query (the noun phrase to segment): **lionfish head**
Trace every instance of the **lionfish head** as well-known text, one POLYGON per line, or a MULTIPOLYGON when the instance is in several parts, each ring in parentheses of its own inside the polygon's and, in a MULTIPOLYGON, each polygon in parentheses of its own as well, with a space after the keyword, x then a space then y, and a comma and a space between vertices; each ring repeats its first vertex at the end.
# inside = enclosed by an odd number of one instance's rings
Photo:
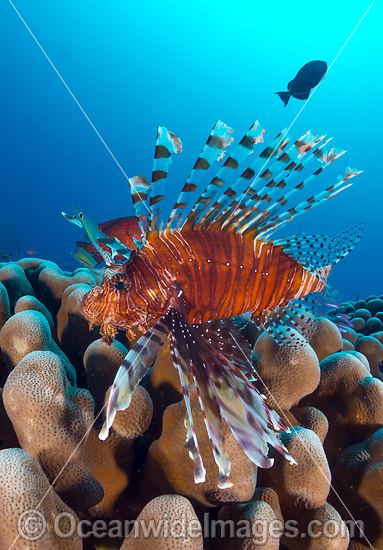
POLYGON ((132 289, 132 284, 125 274, 117 273, 110 277, 106 277, 101 285, 94 287, 84 295, 81 304, 81 311, 85 318, 93 325, 98 325, 102 326, 111 325, 117 328, 127 330, 137 324, 137 316, 134 310, 130 311, 127 304, 130 302, 129 295, 132 289))

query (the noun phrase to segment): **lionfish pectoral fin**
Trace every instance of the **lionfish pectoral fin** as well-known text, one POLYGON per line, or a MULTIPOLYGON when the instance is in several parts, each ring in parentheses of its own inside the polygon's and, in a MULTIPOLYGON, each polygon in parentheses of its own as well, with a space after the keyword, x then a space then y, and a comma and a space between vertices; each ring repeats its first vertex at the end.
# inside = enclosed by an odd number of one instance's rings
POLYGON ((229 480, 231 463, 230 458, 224 448, 223 431, 223 419, 227 422, 232 433, 247 456, 257 465, 263 467, 270 467, 274 461, 267 456, 269 444, 292 461, 274 429, 286 429, 276 413, 270 410, 261 395, 251 384, 246 374, 252 368, 244 369, 244 365, 248 360, 245 352, 240 356, 235 336, 231 338, 232 345, 223 346, 217 335, 219 326, 212 323, 210 333, 209 322, 198 325, 190 325, 182 303, 182 295, 180 295, 180 307, 170 308, 164 320, 171 331, 171 344, 172 356, 181 378, 188 413, 187 428, 187 446, 191 456, 195 462, 195 478, 200 474, 202 461, 199 450, 198 442, 194 427, 189 395, 190 375, 194 380, 203 416, 213 455, 219 473, 218 488, 227 488, 233 486, 229 480))
POLYGON ((171 332, 171 351, 173 362, 179 373, 187 412, 187 419, 185 425, 187 429, 186 447, 194 463, 194 478, 196 483, 203 482, 205 478, 205 470, 200 452, 198 439, 196 434, 190 401, 191 377, 194 379, 207 433, 210 441, 214 460, 218 468, 218 488, 229 488, 233 484, 229 481, 230 469, 230 458, 223 448, 222 425, 222 419, 218 404, 210 386, 207 377, 202 383, 197 383, 196 369, 203 368, 205 357, 211 353, 210 348, 191 324, 187 317, 187 309, 183 294, 180 289, 176 289, 171 304, 164 319, 171 332))
POLYGON ((317 326, 317 320, 315 316, 313 304, 308 297, 290 300, 287 304, 265 311, 259 316, 255 314, 254 319, 263 326, 263 327, 275 341, 279 346, 286 345, 296 349, 307 343, 310 339, 317 326))
POLYGON ((107 404, 105 421, 99 435, 100 440, 104 440, 108 437, 109 431, 115 417, 117 410, 124 410, 129 406, 133 392, 141 380, 151 367, 155 358, 166 339, 169 333, 167 326, 160 320, 151 327, 136 343, 126 356, 121 365, 114 380, 107 404))

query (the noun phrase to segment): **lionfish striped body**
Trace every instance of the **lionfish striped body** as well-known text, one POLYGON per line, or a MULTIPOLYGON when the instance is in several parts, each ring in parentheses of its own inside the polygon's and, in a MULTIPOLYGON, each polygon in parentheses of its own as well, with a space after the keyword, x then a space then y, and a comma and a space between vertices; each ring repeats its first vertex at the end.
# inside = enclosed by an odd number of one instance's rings
MULTIPOLYGON (((187 317, 192 324, 218 319, 228 318, 251 312, 257 317, 264 311, 286 303, 292 299, 324 289, 324 282, 305 270, 298 262, 285 254, 282 248, 231 233, 208 232, 193 229, 175 234, 166 231, 160 238, 156 235, 149 238, 139 253, 132 256, 130 262, 125 263, 123 272, 119 273, 113 281, 107 281, 104 295, 98 295, 96 310, 99 316, 95 323, 101 325, 106 318, 116 327, 127 330, 138 324, 146 326, 163 316, 169 300, 171 286, 176 280, 182 289, 188 306, 187 317), (126 283, 123 288, 117 284, 116 280, 126 283)), ((90 306, 84 301, 83 310, 88 318, 94 313, 87 310, 90 306)))
MULTIPOLYGON (((194 427, 189 394, 191 383, 196 386, 219 475, 218 487, 229 487, 230 461, 223 451, 221 423, 224 418, 249 459, 261 466, 270 467, 273 461, 266 456, 270 444, 292 461, 274 430, 285 428, 278 416, 270 409, 252 384, 251 351, 230 318, 249 312, 271 333, 278 343, 299 346, 314 331, 315 319, 302 299, 310 293, 322 291, 332 267, 354 247, 362 234, 357 226, 345 231, 337 238, 301 234, 273 241, 270 235, 301 213, 330 198, 350 185, 350 179, 359 173, 349 168, 336 184, 300 201, 292 201, 330 164, 345 152, 325 149, 329 140, 306 133, 294 142, 283 132, 249 164, 254 147, 262 141, 264 132, 256 121, 227 158, 194 204, 190 200, 206 170, 216 161, 222 161, 225 148, 232 143, 231 129, 220 121, 215 127, 194 166, 166 224, 161 213, 168 170, 173 153, 181 151, 181 141, 164 127, 159 130, 151 185, 143 175, 130 179, 133 201, 144 244, 136 250, 126 250, 126 262, 84 297, 81 310, 91 324, 100 324, 103 337, 108 341, 119 328, 133 336, 132 328, 138 327, 144 333, 128 354, 118 372, 109 399, 105 423, 99 438, 106 438, 117 410, 128 407, 135 387, 150 368, 165 339, 169 336, 172 359, 179 373, 188 414, 186 445, 194 461, 196 482, 203 482, 205 473, 194 427), (304 171, 314 161, 315 169, 305 178, 304 171), (242 165, 244 169, 234 181, 230 181, 242 165)), ((91 241, 97 248, 97 238, 104 239, 102 234, 91 241)), ((120 240, 114 248, 122 253, 120 240)))

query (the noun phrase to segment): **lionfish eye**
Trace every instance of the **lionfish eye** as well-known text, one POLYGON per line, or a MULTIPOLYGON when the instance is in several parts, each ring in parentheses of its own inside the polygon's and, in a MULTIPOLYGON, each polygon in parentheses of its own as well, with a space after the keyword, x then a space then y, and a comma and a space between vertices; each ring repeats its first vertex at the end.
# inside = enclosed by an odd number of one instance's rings
POLYGON ((115 288, 119 290, 121 290, 125 288, 125 283, 122 281, 117 281, 115 284, 115 288))

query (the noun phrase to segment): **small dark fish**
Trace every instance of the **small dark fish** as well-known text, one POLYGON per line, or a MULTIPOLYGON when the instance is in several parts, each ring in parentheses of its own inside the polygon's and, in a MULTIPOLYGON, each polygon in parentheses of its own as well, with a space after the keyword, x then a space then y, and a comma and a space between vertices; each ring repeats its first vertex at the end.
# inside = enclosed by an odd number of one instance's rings
POLYGON ((308 99, 311 90, 318 85, 325 75, 327 70, 327 63, 324 61, 315 60, 307 63, 299 70, 295 78, 287 84, 288 92, 276 92, 276 95, 278 95, 286 106, 291 96, 298 99, 304 100, 308 99))

